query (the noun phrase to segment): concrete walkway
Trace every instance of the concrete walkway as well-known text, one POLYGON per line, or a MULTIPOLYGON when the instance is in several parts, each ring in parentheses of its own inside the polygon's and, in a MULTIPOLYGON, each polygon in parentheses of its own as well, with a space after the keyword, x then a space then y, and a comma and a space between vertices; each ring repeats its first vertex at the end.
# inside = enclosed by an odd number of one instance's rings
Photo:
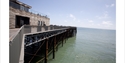
POLYGON ((12 39, 20 28, 16 28, 14 29, 9 29, 9 39, 12 39))

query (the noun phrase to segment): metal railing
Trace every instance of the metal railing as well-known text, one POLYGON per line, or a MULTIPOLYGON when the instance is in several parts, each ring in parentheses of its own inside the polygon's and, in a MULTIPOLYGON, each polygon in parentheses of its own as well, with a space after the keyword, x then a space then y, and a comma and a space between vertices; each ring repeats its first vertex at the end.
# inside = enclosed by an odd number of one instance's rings
POLYGON ((36 43, 41 41, 45 39, 46 38, 53 37, 55 35, 60 34, 66 31, 66 29, 67 29, 69 28, 64 28, 62 29, 58 29, 45 31, 43 32, 42 30, 41 32, 29 33, 25 34, 25 46, 29 46, 36 43))
POLYGON ((29 9, 29 12, 37 15, 43 16, 47 18, 49 18, 49 16, 40 12, 37 11, 32 9, 29 9))

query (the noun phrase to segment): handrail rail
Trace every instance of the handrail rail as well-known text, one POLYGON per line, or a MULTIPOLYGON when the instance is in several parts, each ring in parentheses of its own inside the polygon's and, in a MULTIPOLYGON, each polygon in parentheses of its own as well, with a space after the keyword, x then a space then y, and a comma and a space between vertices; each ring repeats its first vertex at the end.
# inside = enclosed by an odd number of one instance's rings
POLYGON ((49 18, 49 16, 40 12, 37 11, 32 9, 29 9, 29 12, 32 13, 36 14, 37 15, 43 16, 49 18))
POLYGON ((25 35, 37 34, 47 32, 55 31, 68 29, 69 28, 63 28, 59 29, 56 29, 44 31, 37 32, 31 33, 26 33, 25 35))
MULTIPOLYGON (((32 26, 30 25, 24 25, 16 32, 17 33, 9 38, 9 42, 11 42, 22 29, 24 26, 32 26)), ((49 30, 45 31, 42 31, 42 32, 46 32, 49 31, 49 30)), ((34 32, 37 33, 41 33, 41 32, 41 31, 39 32, 34 32)), ((38 26, 32 25, 33 28, 33 26, 37 27, 38 26)), ((55 29, 53 30, 57 30, 59 29, 55 29)), ((29 34, 33 34, 31 33, 29 33, 29 34)), ((52 26, 47 26, 50 27, 52 26)), ((44 27, 43 25, 42 27, 44 27)), ((63 26, 62 25, 62 27, 63 27, 63 26)), ((61 29, 62 29, 62 28, 61 27, 61 29)), ((28 33, 27 33, 27 34, 28 34, 28 33)))

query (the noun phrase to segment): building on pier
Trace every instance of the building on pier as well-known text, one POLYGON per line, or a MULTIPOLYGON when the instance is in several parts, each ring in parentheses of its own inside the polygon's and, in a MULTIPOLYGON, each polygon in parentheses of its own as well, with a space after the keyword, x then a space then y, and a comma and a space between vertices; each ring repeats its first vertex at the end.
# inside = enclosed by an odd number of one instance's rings
POLYGON ((53 54, 53 60, 55 57, 55 53, 58 49, 58 45, 62 44, 63 47, 63 43, 64 41, 66 44, 66 40, 70 37, 74 36, 76 33, 76 27, 63 26, 49 25, 50 17, 49 19, 46 15, 42 15, 30 12, 31 6, 28 5, 16 0, 10 0, 9 5, 10 3, 9 7, 10 11, 8 12, 10 13, 9 15, 10 23, 9 21, 10 31, 9 49, 9 63, 38 63, 42 62, 47 63, 48 57, 51 54, 53 54), (12 31, 13 33, 11 33, 12 31), (12 34, 12 36, 10 35, 12 34))
POLYGON ((9 27, 10 29, 15 28, 19 28, 23 25, 31 25, 35 26, 33 25, 38 26, 49 26, 49 25, 50 17, 49 19, 47 15, 41 15, 40 13, 36 12, 30 11, 32 7, 28 5, 17 0, 9 0, 9 27))

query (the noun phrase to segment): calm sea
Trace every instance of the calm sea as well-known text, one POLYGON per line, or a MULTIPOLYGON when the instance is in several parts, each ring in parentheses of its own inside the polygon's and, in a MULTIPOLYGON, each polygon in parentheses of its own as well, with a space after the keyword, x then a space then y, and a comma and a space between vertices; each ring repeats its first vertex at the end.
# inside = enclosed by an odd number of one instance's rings
POLYGON ((63 47, 61 46, 60 45, 58 51, 56 51, 55 58, 56 59, 52 59, 52 57, 50 54, 48 61, 48 63, 116 63, 116 31, 114 30, 107 30, 99 29, 83 28, 77 28, 77 35, 74 37, 68 39, 66 43, 65 42, 63 47))

